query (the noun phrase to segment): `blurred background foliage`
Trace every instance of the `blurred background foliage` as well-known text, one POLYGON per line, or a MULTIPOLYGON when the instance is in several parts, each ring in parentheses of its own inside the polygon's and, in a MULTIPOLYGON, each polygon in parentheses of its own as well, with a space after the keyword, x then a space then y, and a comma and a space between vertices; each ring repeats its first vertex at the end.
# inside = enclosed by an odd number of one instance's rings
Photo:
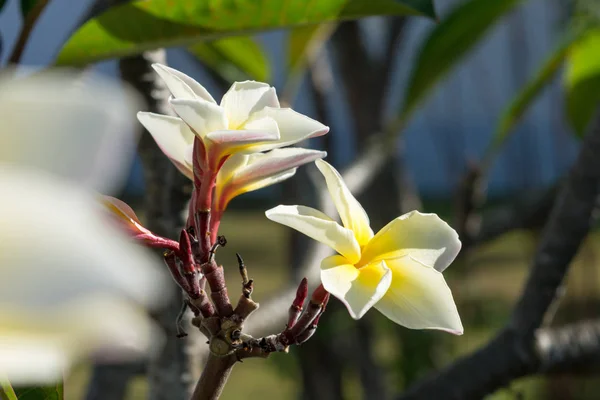
MULTIPOLYGON (((1 60, 41 66, 57 65, 94 68, 108 74, 117 74, 117 58, 135 56, 149 50, 167 48, 168 64, 193 76, 218 98, 233 81, 255 79, 276 85, 281 101, 331 126, 331 134, 311 141, 310 146, 329 151, 328 160, 340 168, 351 166, 378 142, 382 166, 358 195, 377 228, 396 216, 415 208, 439 214, 459 231, 465 248, 447 275, 463 319, 465 335, 457 338, 440 332, 414 332, 394 325, 375 312, 356 324, 338 304, 332 304, 315 337, 303 346, 265 360, 250 360, 235 369, 222 398, 388 399, 431 372, 478 348, 504 325, 519 294, 558 185, 577 155, 579 141, 600 99, 600 2, 592 0, 447 0, 317 0, 213 1, 205 0, 85 1, 0 0, 1 60)), ((235 265, 234 252, 241 252, 256 282, 255 299, 265 304, 291 282, 297 282, 311 243, 264 218, 264 210, 278 203, 318 205, 312 167, 306 167, 287 183, 234 200, 221 228, 231 245, 218 255, 226 267, 235 265)), ((594 232, 581 249, 569 275, 565 295, 551 323, 558 325, 596 316, 600 294, 598 247, 600 236, 594 232)), ((596 399, 600 382, 593 376, 542 376, 518 380, 489 399, 596 399)), ((85 399, 92 365, 84 365, 65 381, 65 399, 85 399)), ((122 196, 143 212, 144 183, 141 164, 137 162, 122 196)), ((132 375, 124 399, 145 399, 149 393, 143 371, 132 375)), ((235 269, 228 274, 229 282, 237 282, 235 269)))

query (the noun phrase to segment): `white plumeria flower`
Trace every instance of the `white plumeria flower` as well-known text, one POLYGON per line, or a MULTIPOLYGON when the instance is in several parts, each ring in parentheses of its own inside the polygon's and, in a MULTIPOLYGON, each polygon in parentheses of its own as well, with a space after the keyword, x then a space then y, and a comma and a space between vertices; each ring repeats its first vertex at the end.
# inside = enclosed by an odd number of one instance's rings
POLYGON ((124 174, 111 165, 125 166, 131 161, 123 148, 131 147, 135 139, 127 134, 127 111, 138 106, 136 99, 117 84, 97 78, 90 80, 78 74, 45 72, 32 77, 0 80, 0 118, 3 122, 0 137, 0 291, 0 376, 6 375, 13 384, 43 383, 60 380, 73 364, 90 355, 104 359, 117 360, 144 355, 157 348, 155 327, 144 309, 158 306, 168 298, 168 276, 156 260, 110 224, 91 189, 111 187, 124 174))
POLYGON ((200 139, 205 151, 202 168, 216 171, 225 157, 237 153, 257 153, 291 145, 306 139, 326 134, 330 128, 289 108, 281 108, 274 88, 265 83, 253 81, 235 82, 223 97, 219 106, 204 87, 190 77, 177 70, 155 63, 153 67, 163 80, 173 95, 169 102, 179 117, 175 117, 145 112, 138 113, 138 119, 152 135, 159 146, 183 174, 193 180, 192 163, 192 149, 195 136, 200 139))
POLYGON ((232 155, 224 164, 217 175, 215 197, 215 207, 217 211, 225 210, 230 200, 244 193, 257 190, 280 182, 294 175, 298 166, 311 162, 326 156, 327 152, 300 148, 286 148, 284 149, 276 149, 266 153, 258 153, 249 155, 241 154, 232 155))
POLYGON ((373 306, 394 322, 412 329, 437 329, 460 335, 464 330, 450 290, 441 273, 448 267, 460 250, 461 244, 455 231, 435 214, 425 214, 415 211, 396 218, 374 235, 370 227, 368 216, 362 207, 349 191, 338 172, 330 164, 318 159, 316 165, 324 176, 331 196, 342 220, 343 226, 316 209, 302 206, 278 206, 266 212, 267 218, 297 230, 314 239, 331 247, 340 254, 323 259, 321 266, 321 278, 324 288, 345 304, 351 316, 356 319, 360 318, 373 306))

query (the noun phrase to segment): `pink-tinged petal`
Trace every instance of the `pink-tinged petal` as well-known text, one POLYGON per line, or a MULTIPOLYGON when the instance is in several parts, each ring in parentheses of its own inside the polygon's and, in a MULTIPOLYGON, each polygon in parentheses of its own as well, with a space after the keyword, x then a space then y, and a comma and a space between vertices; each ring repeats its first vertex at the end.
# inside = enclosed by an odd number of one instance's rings
POLYGON ((313 150, 301 148, 287 148, 283 149, 276 149, 266 153, 261 153, 251 154, 245 168, 237 173, 234 181, 239 185, 244 185, 256 180, 262 179, 277 173, 326 157, 327 153, 323 151, 313 150))
POLYGON ((170 103, 176 112, 186 124, 190 126, 200 137, 204 137, 209 132, 227 130, 228 123, 223 109, 218 105, 199 99, 170 99, 170 103))
POLYGON ((434 268, 439 272, 443 272, 455 258, 460 251, 461 245, 457 232, 435 214, 424 214, 417 211, 413 211, 397 218, 381 229, 363 249, 361 263, 367 263, 373 260, 395 258, 404 255, 409 255, 421 263, 434 268))
POLYGON ((341 301, 347 308, 352 318, 359 319, 385 295, 389 288, 392 280, 392 273, 382 260, 358 269, 342 256, 334 255, 323 260, 321 264, 321 280, 325 289, 341 301))
POLYGON ((392 272, 392 282, 386 294, 374 307, 394 322, 411 329, 433 329, 446 331, 458 335, 463 334, 463 327, 452 294, 441 273, 429 266, 424 265, 408 255, 393 259, 386 259, 385 263, 392 272))
POLYGON ((270 150, 275 148, 288 146, 299 142, 306 139, 323 135, 329 131, 329 127, 326 126, 317 121, 295 111, 289 108, 278 108, 266 107, 262 110, 253 114, 249 122, 258 119, 266 117, 272 118, 277 124, 280 134, 280 140, 276 143, 269 143, 256 145, 253 149, 254 152, 260 152, 270 150))
POLYGON ((302 206, 285 206, 281 205, 269 210, 265 213, 268 218, 273 221, 290 227, 332 248, 345 257, 351 263, 357 262, 360 258, 360 246, 356 240, 352 231, 343 227, 323 213, 313 208, 302 206))
POLYGON ((204 137, 204 141, 209 160, 209 164, 214 166, 219 163, 223 157, 240 152, 248 152, 248 148, 251 144, 259 142, 276 141, 279 137, 278 131, 270 130, 227 130, 211 132, 204 137))
POLYGON ((229 123, 229 129, 243 129, 242 126, 250 117, 254 113, 259 111, 266 107, 271 107, 280 108, 275 89, 265 83, 253 81, 245 81, 243 82, 235 82, 228 91, 222 98, 221 105, 225 110, 229 123))
POLYGON ((146 112, 138 112, 137 118, 153 137, 157 144, 163 152, 186 177, 193 179, 192 165, 188 163, 189 148, 193 145, 194 135, 190 128, 179 118, 170 116, 146 112))
POLYGON ((252 181, 252 183, 243 186, 229 185, 220 185, 217 183, 215 194, 215 206, 217 210, 224 211, 231 200, 240 195, 251 191, 255 191, 281 182, 295 175, 297 168, 292 168, 279 173, 273 174, 266 178, 260 180, 252 181))
POLYGON ((124 202, 116 198, 110 196, 102 195, 102 199, 105 206, 108 208, 116 215, 120 218, 137 223, 141 225, 141 223, 132 208, 124 202))
POLYGON ((175 98, 190 99, 194 99, 198 98, 216 104, 215 100, 205 88, 192 78, 182 72, 161 64, 157 63, 151 65, 163 80, 175 98))
POLYGON ((153 235, 151 231, 142 226, 134 211, 124 202, 116 198, 102 195, 102 203, 111 214, 113 216, 120 222, 122 227, 126 229, 130 234, 137 235, 153 235))
POLYGON ((323 160, 317 160, 316 165, 325 178, 329 192, 339 214, 344 226, 354 232, 357 240, 361 246, 366 245, 373 236, 373 232, 370 227, 370 222, 367 214, 361 205, 351 193, 337 170, 323 160))
POLYGON ((245 193, 263 188, 280 182, 293 176, 298 166, 305 164, 326 156, 327 152, 297 148, 287 148, 285 149, 275 149, 270 152, 247 155, 236 154, 225 162, 217 177, 216 194, 218 208, 224 210, 227 205, 233 198, 245 193))

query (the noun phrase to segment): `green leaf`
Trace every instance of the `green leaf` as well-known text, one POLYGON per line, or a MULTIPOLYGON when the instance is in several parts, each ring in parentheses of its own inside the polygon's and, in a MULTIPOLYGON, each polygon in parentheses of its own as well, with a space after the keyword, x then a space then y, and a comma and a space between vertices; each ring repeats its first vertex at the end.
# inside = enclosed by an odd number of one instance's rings
POLYGON ((423 102, 436 83, 440 80, 473 48, 502 16, 519 4, 523 0, 469 0, 456 8, 435 27, 426 39, 419 52, 410 77, 401 114, 401 119, 406 120, 419 104, 423 102))
POLYGON ((550 83, 562 66, 569 52, 570 47, 575 40, 575 37, 566 41, 557 48, 542 65, 533 76, 513 99, 503 113, 498 125, 491 145, 492 149, 497 148, 503 143, 514 127, 523 115, 538 97, 546 86, 550 83))
POLYGON ((37 387, 33 387, 15 388, 15 390, 18 400, 63 400, 63 388, 62 383, 53 386, 37 387))
POLYGON ((269 61, 267 58, 261 45, 252 38, 245 36, 231 37, 208 42, 201 42, 188 48, 189 51, 199 59, 208 67, 212 69, 226 80, 230 82, 248 80, 269 81, 271 73, 269 61))
POLYGON ((0 400, 18 400, 17 396, 14 390, 11 385, 10 381, 1 373, 0 374, 0 400))
POLYGON ((567 58, 567 68, 565 76, 566 100, 567 115, 573 127, 578 135, 582 137, 587 126, 600 102, 600 29, 589 30, 572 48, 567 58))
POLYGON ((39 0, 20 0, 21 13, 22 13, 23 18, 26 18, 29 13, 34 7, 39 0))
POLYGON ((6 0, 0 0, 0 12, 4 6, 6 2, 6 0))
POLYGON ((308 58, 317 50, 321 48, 324 43, 331 35, 335 29, 336 24, 321 24, 319 25, 309 25, 297 27, 290 29, 287 49, 288 53, 287 61, 289 70, 294 71, 304 68, 308 58))
POLYGON ((432 0, 264 0, 207 0, 185 1, 163 0, 140 0, 114 7, 83 25, 67 42, 57 57, 57 65, 81 65, 100 60, 137 54, 143 51, 164 47, 187 46, 203 40, 210 40, 253 32, 376 15, 412 15, 433 16, 432 0))

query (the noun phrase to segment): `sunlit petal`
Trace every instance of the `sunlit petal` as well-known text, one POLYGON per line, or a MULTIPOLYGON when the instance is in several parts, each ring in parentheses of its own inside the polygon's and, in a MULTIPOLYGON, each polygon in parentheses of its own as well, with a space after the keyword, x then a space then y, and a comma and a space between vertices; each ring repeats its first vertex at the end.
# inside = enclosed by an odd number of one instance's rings
POLYGON ((228 91, 222 98, 221 105, 225 110, 230 125, 229 129, 243 129, 242 126, 249 118, 254 113, 261 110, 265 107, 272 107, 279 108, 279 103, 275 89, 268 84, 254 81, 245 81, 241 82, 235 82, 228 91))
POLYGON ((344 226, 354 232, 357 240, 362 247, 373 237, 373 232, 370 227, 370 222, 367 214, 363 208, 350 192, 337 170, 323 160, 317 160, 316 165, 326 179, 327 187, 337 209, 344 226))
POLYGON ((403 326, 413 329, 433 329, 442 330, 459 335, 463 333, 463 327, 452 294, 441 273, 430 267, 422 264, 409 256, 404 256, 398 258, 386 259, 386 263, 392 272, 392 282, 386 294, 375 306, 380 312, 393 321, 403 326))
POLYGON ((277 108, 267 107, 262 110, 252 115, 252 120, 265 117, 269 117, 275 120, 279 128, 281 138, 277 143, 271 143, 256 145, 252 151, 259 152, 266 151, 275 148, 288 146, 299 142, 306 139, 326 134, 330 128, 317 121, 295 111, 289 108, 277 108))
POLYGON ((383 261, 377 262, 358 269, 342 256, 334 255, 323 260, 321 264, 321 280, 325 289, 339 299, 347 308, 351 316, 355 319, 359 319, 384 296, 390 285, 392 278, 391 272, 387 267, 383 261))
POLYGON ((188 159, 189 149, 193 144, 194 135, 190 128, 179 118, 170 116, 146 112, 138 112, 137 116, 139 120, 152 136, 162 151, 175 165, 181 172, 189 178, 193 180, 193 174, 191 166, 188 159))
POLYGON ((360 258, 360 246, 356 240, 352 231, 343 227, 321 212, 312 208, 301 206, 285 206, 281 205, 266 211, 266 216, 271 220, 295 229, 304 234, 332 248, 345 257, 352 263, 357 262, 360 258))
POLYGON ((175 98, 188 99, 194 99, 198 98, 216 104, 215 100, 213 98, 205 88, 192 78, 180 71, 158 63, 151 65, 163 80, 175 98))
POLYGON ((421 263, 434 268, 438 271, 443 272, 455 258, 460 251, 461 243, 456 232, 435 214, 424 214, 417 211, 413 211, 397 218, 381 229, 363 250, 361 263, 377 259, 385 259, 392 258, 407 254, 421 263))
POLYGON ((187 125, 188 125, 201 137, 205 136, 207 133, 227 129, 228 122, 223 109, 218 105, 199 99, 171 99, 170 103, 173 107, 175 111, 187 125))

